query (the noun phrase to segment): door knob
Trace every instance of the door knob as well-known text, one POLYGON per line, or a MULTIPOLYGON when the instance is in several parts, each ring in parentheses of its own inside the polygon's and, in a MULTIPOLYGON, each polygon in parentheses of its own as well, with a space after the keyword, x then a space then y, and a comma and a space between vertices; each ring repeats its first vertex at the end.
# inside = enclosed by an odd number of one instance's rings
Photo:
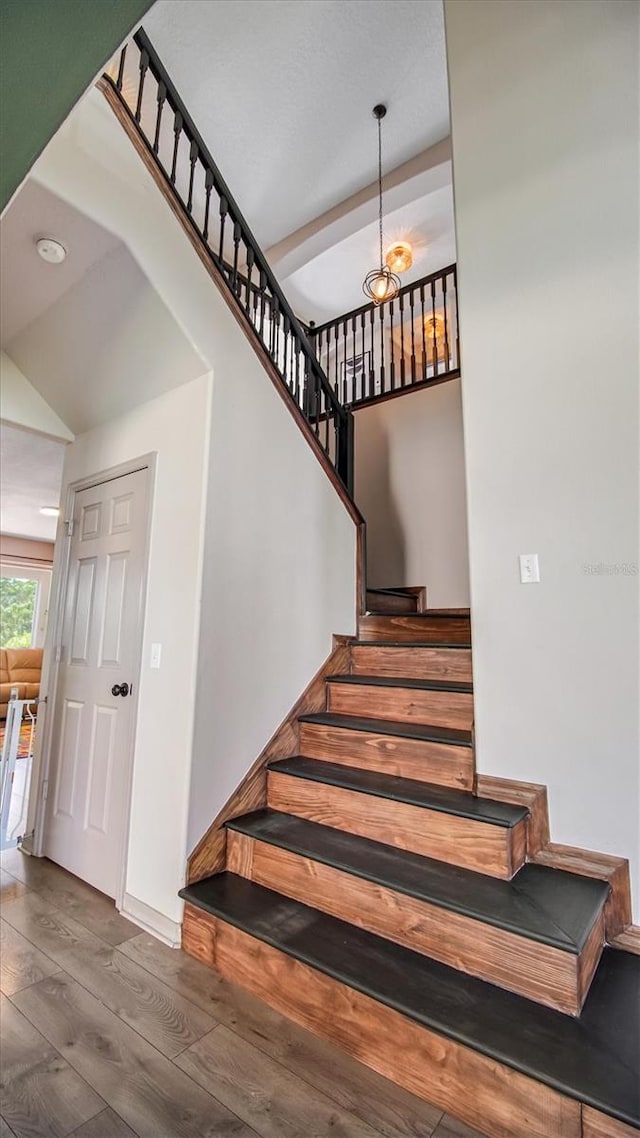
POLYGON ((112 696, 121 696, 126 697, 129 693, 130 689, 128 683, 125 682, 121 684, 114 684, 111 690, 112 696))

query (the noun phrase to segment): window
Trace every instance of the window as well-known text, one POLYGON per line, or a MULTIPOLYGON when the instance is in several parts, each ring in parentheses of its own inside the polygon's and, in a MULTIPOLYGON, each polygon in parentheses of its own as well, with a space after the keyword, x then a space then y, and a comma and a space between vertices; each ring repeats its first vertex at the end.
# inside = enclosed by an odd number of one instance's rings
POLYGON ((49 570, 33 569, 15 565, 1 565, 0 570, 0 648, 17 648, 40 647, 44 641, 51 574, 49 570))

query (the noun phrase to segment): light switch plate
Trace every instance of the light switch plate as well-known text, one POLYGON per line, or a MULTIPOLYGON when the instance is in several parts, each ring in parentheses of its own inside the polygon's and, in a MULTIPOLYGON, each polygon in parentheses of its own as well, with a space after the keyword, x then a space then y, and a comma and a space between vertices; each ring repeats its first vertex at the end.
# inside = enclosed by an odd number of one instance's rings
POLYGON ((522 554, 519 556, 520 570, 520 577, 521 583, 539 583, 540 579, 539 563, 537 554, 522 554))
POLYGON ((161 662, 162 647, 161 643, 154 643, 151 645, 150 666, 153 669, 159 669, 161 662))

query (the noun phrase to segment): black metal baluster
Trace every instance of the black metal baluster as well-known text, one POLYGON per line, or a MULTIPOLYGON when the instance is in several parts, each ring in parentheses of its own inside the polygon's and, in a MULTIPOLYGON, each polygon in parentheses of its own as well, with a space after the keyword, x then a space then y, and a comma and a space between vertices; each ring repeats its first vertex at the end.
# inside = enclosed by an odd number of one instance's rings
POLYGON ((283 359, 282 372, 286 385, 290 387, 288 376, 288 356, 289 324, 289 319, 286 313, 283 316, 283 359))
POLYGON ((245 304, 245 308, 248 316, 250 316, 251 304, 251 299, 253 290, 252 283, 252 273, 255 260, 255 252, 251 246, 247 246, 246 265, 247 263, 247 278, 245 304))
POLYGON ((325 452, 329 457, 329 448, 330 426, 329 420, 330 418, 330 407, 328 401, 327 395, 323 385, 322 398, 324 413, 324 424, 325 428, 324 433, 324 448, 325 452))
POLYGON ((393 392, 395 388, 395 345, 393 333, 394 301, 392 298, 389 305, 390 325, 390 350, 391 354, 390 367, 390 388, 393 392))
POLYGON ((294 394, 295 400, 298 405, 300 404, 300 344, 297 336, 294 335, 295 367, 294 394))
POLYGON ((374 306, 372 305, 370 309, 370 362, 369 385, 369 397, 372 398, 375 393, 375 375, 374 360, 375 356, 374 337, 374 306))
MULTIPOLYGON (((349 396, 347 374, 347 346, 346 321, 343 320, 342 325, 343 362, 342 364, 343 372, 343 393, 342 406, 353 400, 353 389, 351 392, 351 400, 349 396)), ((352 384, 356 381, 353 376, 352 384)), ((352 372, 353 375, 353 367, 352 372)))
POLYGON ((205 242, 208 242, 209 228, 210 202, 211 194, 214 182, 213 172, 207 167, 205 174, 205 191, 206 195, 204 216, 203 235, 205 242))
POLYGON ((117 91, 121 92, 122 88, 127 50, 127 45, 124 45, 120 54, 119 65, 116 82, 117 91))
POLYGON ((380 350, 381 354, 380 359, 380 371, 381 389, 384 390, 386 385, 385 370, 384 332, 384 321, 386 313, 386 306, 383 302, 379 307, 380 317, 380 350))
POLYGON ((260 339, 264 342, 264 320, 266 296, 267 277, 265 271, 260 269, 259 279, 260 301, 260 312, 259 333, 260 339))
POLYGON ((335 349, 334 368, 335 377, 334 386, 334 390, 338 399, 340 399, 340 382, 339 373, 338 350, 338 326, 336 322, 334 326, 334 345, 335 349))
POLYGON ((438 360, 437 345, 436 322, 435 299, 435 284, 433 278, 431 281, 431 296, 432 318, 433 360, 433 376, 435 377, 438 372, 438 360))
POLYGON ((279 329, 280 319, 279 300, 277 296, 274 296, 272 301, 271 308, 272 333, 271 338, 271 356, 277 364, 279 341, 279 329))
POLYGON ((224 236, 226 219, 228 212, 228 200, 223 194, 220 198, 219 209, 220 222, 218 256, 220 269, 224 272, 224 236))
POLYGON ((155 131, 154 135, 153 150, 154 154, 158 154, 162 114, 167 92, 165 82, 159 81, 157 89, 157 109, 155 131))
POLYGON ((143 49, 140 54, 139 69, 139 79, 137 99, 135 114, 135 121, 139 124, 141 115, 143 92, 146 74, 149 66, 149 55, 147 51, 143 49))
POLYGON ((366 383, 366 362, 365 339, 365 316, 363 310, 360 317, 361 331, 361 350, 362 368, 361 391, 361 398, 365 399, 366 383))
POLYGON ((234 244, 233 261, 232 278, 231 282, 234 293, 236 292, 238 277, 238 270, 239 248, 242 235, 242 230, 239 222, 235 220, 233 232, 233 246, 234 244))
POLYGON ((401 292, 399 295, 399 316, 401 339, 400 375, 400 386, 405 387, 405 362, 404 339, 404 297, 401 292))
POLYGON ((315 368, 312 368, 313 384, 313 401, 312 399, 314 422, 314 429, 316 437, 319 442, 319 409, 320 405, 319 394, 319 381, 317 372, 315 368))
POLYGON ((195 171, 195 167, 199 153, 197 141, 191 140, 189 155, 190 169, 187 203, 186 207, 188 213, 191 213, 193 202, 193 192, 195 171))
POLYGON ((421 311, 421 323, 422 345, 422 358, 423 362, 422 373, 422 379, 426 381, 427 375, 427 356, 426 331, 425 321, 426 323, 424 300, 424 285, 421 285, 420 289, 421 311))
POLYGON ((183 121, 181 113, 176 110, 174 118, 174 124, 173 128, 174 134, 174 142, 170 180, 174 185, 176 178, 177 162, 180 136, 183 128, 183 121))
POLYGON ((409 294, 411 329, 411 384, 415 383, 416 377, 415 344, 414 304, 414 291, 412 288, 409 294))
POLYGON ((351 334, 352 354, 354 363, 353 368, 354 372, 352 398, 352 403, 355 403, 357 396, 357 384, 359 379, 361 384, 362 369, 357 369, 357 348, 356 341, 357 337, 356 326, 356 318, 354 314, 351 324, 351 334))
POLYGON ((444 318, 444 344, 445 366, 445 371, 451 371, 450 349, 449 340, 447 294, 447 274, 442 275, 443 310, 444 318))

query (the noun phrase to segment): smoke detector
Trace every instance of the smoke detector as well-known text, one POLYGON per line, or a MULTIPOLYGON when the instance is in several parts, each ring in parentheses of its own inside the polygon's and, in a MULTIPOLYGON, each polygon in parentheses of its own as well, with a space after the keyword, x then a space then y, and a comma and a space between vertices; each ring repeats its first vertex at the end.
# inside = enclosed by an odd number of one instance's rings
POLYGON ((36 242, 36 249, 39 256, 46 262, 52 264, 59 264, 63 262, 67 255, 67 251, 63 244, 53 238, 41 237, 36 242))

